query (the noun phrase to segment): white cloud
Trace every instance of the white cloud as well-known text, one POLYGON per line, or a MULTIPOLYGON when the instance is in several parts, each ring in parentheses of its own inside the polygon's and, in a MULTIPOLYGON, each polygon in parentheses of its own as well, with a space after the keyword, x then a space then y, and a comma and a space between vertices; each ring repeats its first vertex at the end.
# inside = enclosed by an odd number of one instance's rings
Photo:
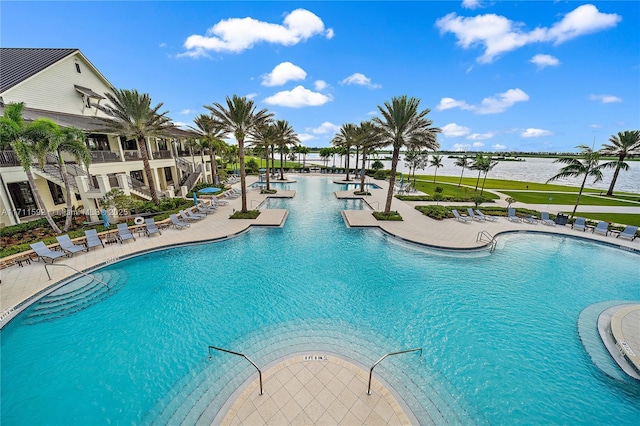
POLYGON ((491 147, 496 150, 502 150, 506 149, 506 146, 501 144, 495 144, 491 147))
POLYGON ((378 113, 380 112, 378 111, 373 110, 375 111, 370 111, 366 114, 372 116, 379 114, 378 113))
POLYGON ((268 74, 263 75, 263 80, 261 84, 268 87, 275 86, 279 86, 283 85, 289 81, 304 80, 307 74, 302 68, 290 62, 283 62, 279 64, 268 74))
POLYGON ((556 66, 560 64, 560 61, 556 58, 550 55, 542 54, 538 54, 533 56, 530 62, 536 64, 538 69, 542 69, 548 66, 556 66))
POLYGON ((340 81, 340 84, 345 85, 353 85, 351 84, 366 86, 373 89, 379 88, 383 87, 380 85, 371 83, 371 79, 367 77, 361 73, 355 73, 340 81))
POLYGON ((316 139, 316 137, 307 133, 301 133, 303 134, 298 134, 298 138, 301 142, 305 142, 311 140, 316 139))
POLYGON ((468 9, 475 9, 481 7, 481 0, 463 0, 462 3, 462 7, 468 9))
MULTIPOLYGON (((495 134, 492 132, 487 132, 485 133, 473 133, 467 136, 466 139, 471 140, 484 140, 492 138, 495 134)), ((484 146, 484 143, 478 142, 476 142, 472 145, 475 147, 480 146, 484 146)))
POLYGON ((332 100, 331 96, 315 92, 314 92, 300 85, 289 91, 282 91, 264 99, 264 102, 271 105, 276 105, 296 108, 308 106, 317 106, 322 105, 332 100))
POLYGON ((484 147, 485 144, 482 142, 474 142, 473 145, 474 148, 479 148, 484 147))
POLYGON ((159 45, 160 48, 163 48, 167 46, 168 45, 164 42, 161 42, 159 45))
POLYGON ((601 94, 603 95, 590 95, 589 98, 590 100, 599 101, 602 103, 611 103, 622 102, 622 99, 618 97, 611 95, 607 95, 601 94))
POLYGON ((314 82, 314 86, 316 91, 321 91, 329 87, 329 86, 325 81, 321 80, 318 80, 314 82))
POLYGON ((521 137, 530 138, 534 137, 538 137, 549 136, 553 134, 552 132, 547 130, 534 128, 527 128, 525 131, 520 134, 521 137))
POLYGON ((442 132, 444 136, 449 137, 459 137, 464 136, 470 133, 470 129, 467 127, 458 125, 455 123, 450 123, 442 126, 442 132))
POLYGON ((599 129, 603 127, 603 125, 597 124, 591 124, 587 127, 594 129, 599 129))
POLYGON ((470 145, 469 144, 455 143, 457 144, 453 144, 453 149, 456 151, 468 151, 470 147, 470 145))
POLYGON ((436 108, 438 110, 445 110, 455 108, 459 108, 463 110, 468 110, 473 111, 477 114, 493 114, 502 112, 516 103, 521 102, 528 101, 529 97, 525 92, 518 88, 514 89, 510 89, 505 92, 489 97, 484 98, 479 105, 471 105, 463 100, 458 100, 451 98, 442 98, 436 108))
POLYGON ((481 63, 491 63, 502 54, 532 43, 551 42, 558 44, 576 37, 614 27, 621 19, 620 15, 602 13, 593 5, 588 4, 579 6, 550 27, 538 27, 530 31, 523 30, 524 24, 512 21, 505 17, 493 14, 480 15, 473 17, 461 17, 452 12, 437 20, 436 25, 442 33, 452 33, 456 36, 458 45, 465 49, 481 45, 484 49, 484 54, 476 59, 481 63))
POLYGON ((319 126, 315 128, 310 128, 304 129, 314 134, 320 134, 335 133, 339 131, 341 127, 330 122, 326 121, 327 122, 324 122, 319 126))
POLYGON ((260 21, 249 17, 243 18, 232 18, 220 21, 206 31, 205 36, 196 34, 189 36, 183 44, 187 51, 180 55, 194 57, 207 56, 207 51, 239 53, 252 47, 256 44, 263 42, 286 46, 290 46, 306 40, 316 35, 324 35, 329 39, 333 37, 333 29, 325 29, 323 21, 310 11, 303 9, 296 9, 285 16, 282 24, 278 24, 260 21))
POLYGON ((255 98, 258 94, 254 92, 253 92, 251 93, 250 93, 244 96, 248 99, 252 99, 255 98))
POLYGON ((186 128, 193 124, 194 123, 188 123, 177 121, 172 123, 177 127, 182 128, 186 128))
POLYGON ((182 115, 187 115, 193 113, 195 113, 195 111, 190 109, 184 109, 179 113, 182 115))

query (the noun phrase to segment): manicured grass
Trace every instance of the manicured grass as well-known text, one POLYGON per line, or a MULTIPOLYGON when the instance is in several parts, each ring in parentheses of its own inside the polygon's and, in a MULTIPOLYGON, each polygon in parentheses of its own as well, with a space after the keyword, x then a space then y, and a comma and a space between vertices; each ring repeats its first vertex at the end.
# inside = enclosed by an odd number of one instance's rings
POLYGON ((636 214, 603 213, 584 213, 577 211, 576 216, 584 217, 594 221, 598 221, 602 220, 611 223, 616 223, 620 224, 629 225, 640 226, 640 215, 636 214))
POLYGON ((384 214, 384 212, 373 212, 372 214, 377 220, 392 221, 403 221, 403 218, 399 215, 397 211, 392 211, 388 213, 390 214, 384 214))
MULTIPOLYGON (((433 181, 420 180, 416 180, 416 189, 432 196, 436 194, 435 189, 437 187, 443 188, 442 195, 457 198, 465 198, 469 199, 477 195, 480 196, 480 188, 478 191, 474 191, 474 189, 463 186, 459 187, 455 185, 439 182, 433 183, 433 181)), ((481 196, 486 199, 491 200, 500 198, 494 194, 484 191, 481 196)))
POLYGON ((260 211, 258 210, 249 210, 245 213, 241 212, 242 211, 237 211, 228 217, 231 219, 255 219, 260 215, 260 211))
MULTIPOLYGON (((578 194, 570 193, 535 192, 501 191, 503 193, 515 199, 516 201, 529 204, 574 205, 578 194)), ((622 201, 609 197, 592 196, 583 193, 580 199, 580 205, 605 206, 627 206, 631 207, 640 205, 640 203, 622 201)))

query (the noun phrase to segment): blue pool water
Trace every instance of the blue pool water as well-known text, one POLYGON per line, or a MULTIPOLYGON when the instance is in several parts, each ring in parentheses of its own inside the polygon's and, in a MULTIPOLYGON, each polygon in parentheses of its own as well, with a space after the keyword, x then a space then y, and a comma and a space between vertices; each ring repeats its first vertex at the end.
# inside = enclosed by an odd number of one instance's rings
MULTIPOLYGON (((347 228, 339 211, 346 208, 362 208, 362 203, 337 200, 331 193, 337 189, 329 178, 298 177, 295 199, 270 201, 268 206, 291 209, 285 228, 254 229, 234 239, 155 252, 113 264, 95 273, 115 286, 114 294, 97 296, 65 313, 51 309, 62 302, 55 300, 33 305, 1 330, 1 424, 175 424, 210 417, 206 409, 213 394, 228 395, 224 385, 256 373, 240 361, 221 356, 208 361, 208 344, 243 352, 262 366, 290 350, 327 349, 370 365, 387 351, 423 346, 423 358, 410 354, 387 358, 375 371, 396 387, 418 415, 426 413, 444 422, 471 424, 635 424, 640 415, 640 385, 611 379, 594 367, 579 340, 576 323, 582 309, 603 300, 640 300, 640 284, 636 273, 639 255, 568 238, 530 234, 502 236, 495 253, 457 253, 429 250, 406 244, 372 230, 347 228)), ((76 282, 61 297, 85 289, 76 282)))

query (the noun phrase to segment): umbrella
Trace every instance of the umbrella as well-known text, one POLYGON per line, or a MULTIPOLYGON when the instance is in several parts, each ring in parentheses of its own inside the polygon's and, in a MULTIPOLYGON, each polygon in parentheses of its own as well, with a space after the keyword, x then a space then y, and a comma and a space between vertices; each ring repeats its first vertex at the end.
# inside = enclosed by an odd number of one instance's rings
POLYGON ((198 204, 198 200, 196 192, 193 192, 193 197, 194 205, 197 205, 198 204))
MULTIPOLYGON (((213 193, 221 191, 221 189, 220 188, 212 187, 206 187, 196 192, 201 193, 213 193)), ((195 192, 194 195, 195 197, 195 192)))
POLYGON ((110 226, 109 222, 108 215, 105 209, 102 209, 101 211, 102 221, 103 219, 103 224, 105 228, 109 228, 110 226))

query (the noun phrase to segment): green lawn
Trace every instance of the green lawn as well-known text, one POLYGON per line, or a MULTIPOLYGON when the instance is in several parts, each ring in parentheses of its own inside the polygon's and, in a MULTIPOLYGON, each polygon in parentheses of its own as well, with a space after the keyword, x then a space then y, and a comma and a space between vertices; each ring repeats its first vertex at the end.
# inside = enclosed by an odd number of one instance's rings
MULTIPOLYGON (((416 179, 416 189, 427 194, 432 195, 436 194, 435 189, 437 187, 443 188, 442 196, 446 196, 468 198, 476 195, 480 195, 480 188, 477 192, 472 188, 463 186, 459 187, 456 185, 449 184, 436 181, 435 185, 431 179, 431 181, 416 179)), ((482 195, 485 199, 492 200, 500 198, 492 193, 484 191, 482 195)))
MULTIPOLYGON (((636 214, 629 214, 607 213, 582 213, 578 211, 575 215, 596 221, 603 220, 612 223, 616 223, 628 225, 640 226, 640 215, 636 214)), ((570 213, 569 211, 564 213, 570 213)))
MULTIPOLYGON (((502 191, 501 192, 515 199, 516 201, 529 204, 541 204, 564 205, 574 205, 578 194, 570 193, 536 192, 502 191)), ((621 201, 615 198, 595 196, 588 195, 583 193, 580 199, 580 205, 605 206, 640 206, 640 203, 636 202, 621 201)), ((628 196, 623 199, 627 200, 628 196)))

